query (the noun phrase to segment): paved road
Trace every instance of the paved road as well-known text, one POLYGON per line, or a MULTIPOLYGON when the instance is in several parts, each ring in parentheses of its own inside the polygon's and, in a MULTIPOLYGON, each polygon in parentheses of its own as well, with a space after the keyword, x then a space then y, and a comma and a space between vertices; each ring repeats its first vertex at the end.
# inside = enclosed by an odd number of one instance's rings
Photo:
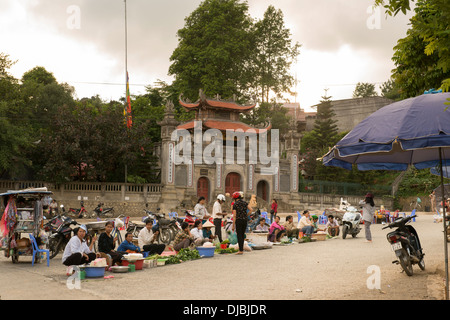
POLYGON ((253 299, 262 300, 355 299, 442 299, 442 277, 435 272, 438 266, 442 267, 444 259, 442 224, 435 224, 431 215, 422 215, 413 224, 418 231, 425 252, 426 270, 421 272, 418 266, 414 267, 414 276, 410 277, 401 272, 401 267, 391 263, 395 258, 385 237, 387 230, 381 230, 382 225, 372 225, 373 243, 364 243, 364 229, 357 238, 339 238, 323 241, 285 246, 275 246, 271 249, 248 252, 241 256, 233 255, 215 255, 215 257, 123 274, 114 274, 114 279, 92 279, 81 281, 81 289, 68 289, 67 282, 66 269, 61 263, 61 254, 52 260, 48 268, 45 263, 31 266, 31 257, 22 257, 18 264, 14 264, 0 253, 0 298, 9 300, 24 299, 134 299, 169 300, 179 299, 226 300, 234 299, 241 300, 253 299), (378 268, 380 276, 380 289, 368 289, 367 284, 368 279, 374 279, 376 273, 367 273, 378 268))

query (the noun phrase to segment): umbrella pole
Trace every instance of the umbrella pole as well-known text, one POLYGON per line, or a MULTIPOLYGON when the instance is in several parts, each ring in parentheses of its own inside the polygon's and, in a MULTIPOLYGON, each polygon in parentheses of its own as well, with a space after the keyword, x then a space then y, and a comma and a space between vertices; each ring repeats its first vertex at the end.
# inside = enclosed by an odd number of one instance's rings
POLYGON ((445 196, 444 192, 445 192, 443 177, 442 154, 442 150, 440 147, 439 149, 440 168, 441 188, 442 195, 443 213, 444 236, 444 242, 445 264, 445 275, 446 279, 445 294, 445 300, 449 300, 449 287, 448 266, 448 253, 447 236, 446 215, 445 200, 445 196))

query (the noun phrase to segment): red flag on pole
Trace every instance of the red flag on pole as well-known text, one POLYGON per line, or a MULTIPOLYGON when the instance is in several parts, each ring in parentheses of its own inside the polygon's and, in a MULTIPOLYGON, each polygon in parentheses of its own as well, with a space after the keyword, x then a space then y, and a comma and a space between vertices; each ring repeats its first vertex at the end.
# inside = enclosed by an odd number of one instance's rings
POLYGON ((130 129, 132 126, 132 120, 131 105, 131 101, 129 87, 129 76, 127 71, 127 76, 126 93, 127 105, 125 110, 124 111, 124 115, 126 116, 126 120, 128 129, 130 129))

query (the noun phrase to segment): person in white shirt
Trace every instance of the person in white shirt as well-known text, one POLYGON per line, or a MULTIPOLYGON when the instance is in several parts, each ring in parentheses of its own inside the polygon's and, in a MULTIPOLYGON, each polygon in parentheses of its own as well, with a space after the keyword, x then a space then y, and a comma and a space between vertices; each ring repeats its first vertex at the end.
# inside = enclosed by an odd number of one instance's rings
POLYGON ((365 197, 365 200, 361 200, 359 204, 362 208, 362 220, 364 220, 365 234, 366 238, 366 242, 372 243, 372 239, 370 227, 373 221, 374 217, 375 210, 375 206, 373 198, 373 194, 369 193, 367 193, 365 197))
POLYGON ((165 244, 157 244, 153 243, 157 240, 159 234, 159 230, 153 232, 152 228, 153 226, 153 219, 148 219, 145 221, 146 225, 139 233, 138 236, 138 246, 145 252, 149 252, 149 255, 157 254, 161 254, 165 249, 165 244))
POLYGON ((209 239, 206 239, 203 237, 202 222, 201 220, 196 220, 194 223, 194 227, 190 230, 191 234, 194 238, 194 244, 197 246, 202 246, 204 243, 209 241, 209 239))
POLYGON ((80 265, 89 263, 94 260, 98 257, 100 257, 100 254, 92 252, 92 248, 97 238, 98 237, 94 236, 91 243, 89 247, 87 246, 85 238, 87 232, 87 228, 85 225, 81 225, 76 232, 74 236, 70 239, 65 248, 62 259, 62 263, 67 266, 80 265))
POLYGON ((310 236, 314 231, 314 226, 309 217, 310 214, 308 210, 305 210, 302 215, 303 215, 298 224, 298 229, 302 231, 305 235, 310 236))
POLYGON ((335 220, 333 215, 329 215, 328 217, 328 221, 326 225, 327 231, 329 235, 334 237, 339 235, 339 223, 336 218, 335 220))
POLYGON ((269 232, 269 228, 266 224, 265 222, 266 222, 265 218, 263 217, 261 217, 259 221, 259 223, 256 227, 255 230, 260 231, 267 232, 267 233, 269 232))
POLYGON ((196 217, 200 219, 205 220, 209 219, 211 217, 208 212, 205 206, 206 199, 204 198, 206 197, 201 196, 198 200, 198 201, 194 208, 194 213, 196 217))
POLYGON ((222 212, 222 205, 225 201, 226 199, 224 195, 220 194, 217 197, 217 199, 214 204, 212 214, 213 221, 215 229, 215 237, 216 235, 221 243, 222 241, 222 219, 227 215, 226 212, 222 212))

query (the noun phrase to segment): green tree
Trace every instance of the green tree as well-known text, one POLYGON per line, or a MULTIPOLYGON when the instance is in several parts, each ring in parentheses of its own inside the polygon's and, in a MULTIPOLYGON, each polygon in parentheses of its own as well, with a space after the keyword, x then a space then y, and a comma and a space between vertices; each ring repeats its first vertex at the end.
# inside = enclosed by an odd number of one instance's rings
POLYGON ((288 73, 293 62, 299 54, 300 45, 298 43, 292 44, 291 35, 290 30, 284 26, 284 16, 282 10, 276 10, 271 4, 264 14, 263 18, 254 24, 252 37, 254 45, 254 56, 251 62, 254 80, 253 85, 259 98, 263 102, 269 102, 271 91, 280 97, 282 93, 289 92, 294 84, 294 77, 288 73))
POLYGON ((278 129, 281 134, 285 133, 289 129, 289 125, 291 118, 288 114, 288 109, 282 106, 283 105, 275 102, 269 103, 264 102, 259 105, 259 106, 252 110, 249 114, 243 115, 241 117, 242 122, 246 123, 252 126, 262 126, 266 125, 270 122, 272 126, 272 129, 278 129))
POLYGON ((411 10, 411 3, 415 1, 416 0, 375 0, 375 5, 378 6, 382 6, 386 9, 386 14, 391 16, 393 15, 397 15, 400 11, 404 14, 411 10))
POLYGON ((24 73, 21 80, 22 84, 20 88, 25 107, 24 112, 28 117, 31 127, 35 130, 46 130, 48 125, 47 119, 53 114, 57 113, 58 108, 67 105, 73 107, 75 106, 75 101, 73 98, 74 89, 65 83, 59 84, 53 74, 42 67, 36 67, 24 73))
POLYGON ((375 89, 375 85, 370 83, 364 83, 358 82, 353 93, 353 98, 362 98, 369 97, 378 96, 378 95, 375 89))
POLYGON ((85 100, 74 108, 66 106, 58 108, 58 112, 51 117, 52 124, 52 130, 43 133, 41 143, 39 147, 41 151, 45 151, 46 155, 39 176, 49 181, 59 182, 71 180, 98 181, 123 181, 125 164, 130 169, 129 174, 136 174, 133 170, 134 165, 139 162, 140 158, 148 156, 152 150, 152 142, 147 134, 148 130, 147 123, 135 124, 129 131, 124 123, 123 104, 110 104, 108 108, 95 106, 96 102, 90 103, 85 100))
POLYGON ((389 79, 389 80, 383 83, 380 87, 382 97, 396 101, 401 99, 400 89, 399 89, 397 84, 391 79, 389 79))
POLYGON ((204 0, 198 8, 185 19, 185 26, 177 32, 179 44, 170 57, 171 65, 168 73, 175 76, 174 86, 178 92, 183 93, 185 97, 193 101, 198 100, 198 93, 201 88, 207 96, 219 95, 225 98, 229 98, 235 95, 239 98, 248 90, 248 69, 247 64, 252 50, 250 38, 250 28, 253 22, 248 14, 248 3, 237 0, 204 0))
POLYGON ((0 53, 0 146, 0 177, 7 179, 16 179, 22 176, 31 163, 24 152, 33 145, 31 143, 32 137, 25 122, 23 120, 23 104, 20 94, 20 86, 17 80, 9 73, 9 69, 16 63, 12 61, 7 54, 0 53))
MULTIPOLYGON (((402 98, 412 97, 421 94, 426 90, 433 88, 441 88, 445 91, 450 90, 450 35, 448 31, 448 21, 450 21, 450 2, 446 0, 418 0, 414 10, 415 14, 410 20, 411 27, 408 31, 406 37, 398 41, 393 58, 396 67, 393 71, 393 78, 400 89, 402 98)), ((414 2, 407 0, 391 0, 387 1, 381 0, 376 0, 375 4, 384 6, 388 15, 395 15, 401 11, 405 13, 410 10, 410 2, 414 2)))
POLYGON ((338 128, 336 124, 337 121, 334 118, 335 114, 332 108, 331 96, 322 96, 321 103, 317 107, 317 111, 316 118, 312 132, 313 138, 311 142, 312 143, 311 148, 318 150, 322 150, 325 148, 331 147, 337 142, 338 134, 338 128))

